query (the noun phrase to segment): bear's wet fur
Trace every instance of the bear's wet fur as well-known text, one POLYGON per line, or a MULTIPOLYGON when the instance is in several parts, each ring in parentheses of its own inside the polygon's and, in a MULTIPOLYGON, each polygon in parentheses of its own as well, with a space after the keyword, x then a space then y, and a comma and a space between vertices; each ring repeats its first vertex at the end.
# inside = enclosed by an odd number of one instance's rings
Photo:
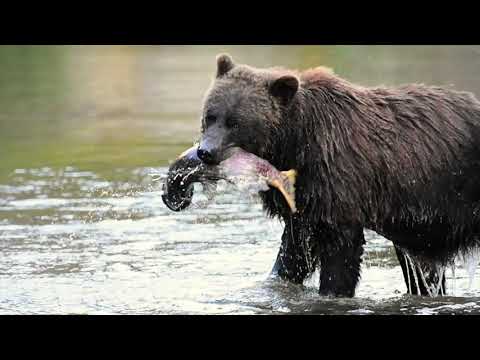
POLYGON ((473 94, 447 88, 414 84, 395 87, 365 87, 353 84, 323 67, 301 72, 281 68, 261 69, 235 64, 229 55, 220 55, 217 61, 217 76, 206 98, 202 127, 202 138, 207 137, 209 110, 217 111, 216 121, 223 117, 235 125, 211 130, 210 137, 220 133, 223 143, 234 143, 267 160, 279 170, 297 169, 298 173, 296 188, 297 212, 293 216, 280 193, 274 188, 260 194, 268 215, 282 218, 285 226, 281 247, 273 271, 285 280, 300 283, 320 266, 320 294, 353 297, 359 279, 364 240, 363 229, 370 229, 382 235, 394 243, 410 294, 428 295, 430 285, 441 285, 440 293, 445 293, 445 276, 441 269, 459 253, 480 245, 480 104, 473 94), (415 259, 415 267, 408 259, 415 259))

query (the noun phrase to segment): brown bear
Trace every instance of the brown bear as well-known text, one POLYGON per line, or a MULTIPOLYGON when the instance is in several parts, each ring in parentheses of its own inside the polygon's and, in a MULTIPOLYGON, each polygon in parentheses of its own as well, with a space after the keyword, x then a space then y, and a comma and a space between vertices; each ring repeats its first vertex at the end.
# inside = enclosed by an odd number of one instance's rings
MULTIPOLYGON (((298 284, 319 267, 320 271, 319 294, 353 297, 359 279, 364 243, 364 229, 371 229, 393 242, 401 265, 409 293, 425 295, 445 294, 445 266, 460 252, 466 252, 480 244, 480 103, 472 94, 444 88, 413 84, 393 88, 379 87, 369 88, 353 84, 322 67, 302 72, 280 68, 262 69, 236 64, 229 55, 219 55, 217 59, 217 75, 205 99, 201 125, 202 134, 196 155, 203 163, 213 166, 223 160, 227 149, 236 146, 267 160, 279 170, 297 169, 298 174, 296 189, 297 212, 293 215, 279 191, 272 188, 260 194, 267 214, 283 219, 285 226, 282 244, 272 272, 284 279, 298 284)), ((180 193, 186 200, 176 210, 186 208, 192 193, 179 186, 166 192, 164 200, 171 204, 180 193)))

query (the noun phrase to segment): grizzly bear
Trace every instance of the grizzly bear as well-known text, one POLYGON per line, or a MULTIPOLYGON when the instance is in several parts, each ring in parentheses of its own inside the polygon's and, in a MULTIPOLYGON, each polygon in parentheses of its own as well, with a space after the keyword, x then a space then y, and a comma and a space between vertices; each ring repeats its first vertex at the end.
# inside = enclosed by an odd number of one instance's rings
MULTIPOLYGON (((328 69, 321 67, 301 72, 281 68, 259 69, 235 63, 229 55, 219 55, 216 77, 205 99, 201 125, 201 137, 196 155, 205 164, 214 165, 222 161, 227 149, 236 146, 267 160, 279 170, 297 169, 298 174, 296 189, 297 212, 293 215, 279 190, 272 188, 259 194, 268 215, 282 218, 285 225, 281 246, 272 272, 281 278, 299 284, 316 269, 320 269, 319 293, 323 295, 353 297, 359 279, 364 243, 364 229, 371 229, 393 242, 403 272, 408 293, 422 295, 445 294, 445 267, 457 254, 467 252, 480 244, 480 102, 470 93, 439 87, 412 84, 396 87, 362 87, 341 78, 328 69)), ((183 189, 170 190, 165 195, 166 199, 179 191, 191 194, 183 189)))

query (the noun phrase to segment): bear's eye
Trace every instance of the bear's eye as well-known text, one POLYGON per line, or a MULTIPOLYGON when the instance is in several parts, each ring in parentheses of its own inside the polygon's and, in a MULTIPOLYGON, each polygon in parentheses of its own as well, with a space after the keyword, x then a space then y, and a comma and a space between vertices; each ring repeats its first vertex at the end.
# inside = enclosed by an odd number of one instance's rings
POLYGON ((216 122, 217 119, 216 116, 209 114, 205 117, 205 122, 207 126, 207 127, 212 124, 216 122))

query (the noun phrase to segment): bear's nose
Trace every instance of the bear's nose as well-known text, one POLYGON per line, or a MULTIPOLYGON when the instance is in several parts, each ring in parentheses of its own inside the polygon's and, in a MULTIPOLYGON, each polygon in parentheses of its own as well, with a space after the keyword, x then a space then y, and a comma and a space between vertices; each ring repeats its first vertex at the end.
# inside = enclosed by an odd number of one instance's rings
POLYGON ((208 165, 211 165, 215 163, 213 154, 210 152, 206 150, 199 148, 197 151, 197 155, 199 159, 203 162, 208 165))

